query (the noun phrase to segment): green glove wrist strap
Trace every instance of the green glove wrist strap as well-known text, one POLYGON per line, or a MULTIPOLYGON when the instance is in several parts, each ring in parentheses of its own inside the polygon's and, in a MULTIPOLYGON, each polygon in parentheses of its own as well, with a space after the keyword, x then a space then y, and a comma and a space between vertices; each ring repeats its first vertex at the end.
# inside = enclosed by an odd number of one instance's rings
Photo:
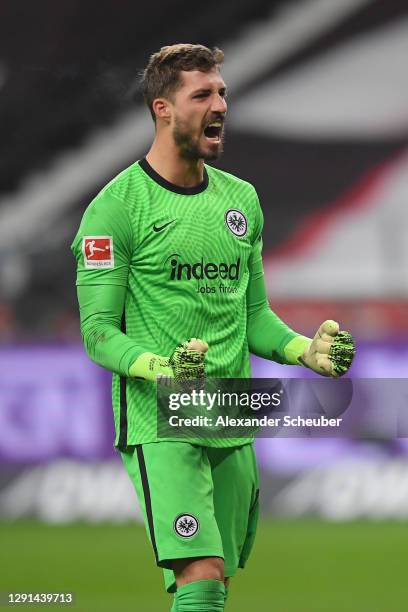
POLYGON ((139 356, 129 369, 129 376, 148 380, 155 382, 158 375, 173 377, 174 376, 173 371, 169 364, 169 359, 149 352, 145 352, 139 356))
POLYGON ((301 335, 299 335, 294 338, 288 342, 284 349, 285 356, 290 365, 304 365, 299 361, 305 350, 311 343, 312 339, 306 337, 301 335))

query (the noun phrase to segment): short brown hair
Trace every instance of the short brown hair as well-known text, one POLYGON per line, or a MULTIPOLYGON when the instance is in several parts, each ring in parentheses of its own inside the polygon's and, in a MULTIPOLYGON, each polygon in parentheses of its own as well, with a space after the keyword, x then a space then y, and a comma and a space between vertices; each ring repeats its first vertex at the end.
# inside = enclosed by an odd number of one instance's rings
POLYGON ((153 100, 159 97, 167 97, 170 99, 181 84, 180 75, 180 71, 188 71, 199 70, 204 72, 208 72, 215 67, 220 65, 223 61, 224 55, 223 51, 215 47, 212 50, 205 46, 197 44, 189 44, 177 44, 163 47, 151 56, 147 65, 142 75, 141 82, 144 99, 151 113, 153 120, 156 120, 155 114, 153 110, 153 100))

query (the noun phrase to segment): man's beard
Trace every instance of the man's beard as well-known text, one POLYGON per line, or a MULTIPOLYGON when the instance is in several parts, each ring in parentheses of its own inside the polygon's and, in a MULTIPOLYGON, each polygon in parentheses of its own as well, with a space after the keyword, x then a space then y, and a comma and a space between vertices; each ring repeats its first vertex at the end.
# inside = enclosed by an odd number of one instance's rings
POLYGON ((216 160, 223 153, 224 136, 224 132, 222 132, 220 143, 211 151, 205 150, 200 147, 199 138, 195 137, 191 130, 176 117, 173 132, 173 138, 180 151, 181 157, 190 161, 195 161, 202 159, 205 161, 209 161, 216 160))

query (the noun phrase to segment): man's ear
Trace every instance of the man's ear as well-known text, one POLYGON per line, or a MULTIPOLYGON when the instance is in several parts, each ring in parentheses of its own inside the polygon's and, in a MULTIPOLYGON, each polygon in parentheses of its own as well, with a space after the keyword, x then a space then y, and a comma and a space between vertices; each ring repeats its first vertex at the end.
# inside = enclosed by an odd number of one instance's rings
POLYGON ((153 110, 155 114, 158 119, 162 119, 169 122, 171 115, 171 111, 169 103, 165 98, 156 98, 152 104, 153 110))

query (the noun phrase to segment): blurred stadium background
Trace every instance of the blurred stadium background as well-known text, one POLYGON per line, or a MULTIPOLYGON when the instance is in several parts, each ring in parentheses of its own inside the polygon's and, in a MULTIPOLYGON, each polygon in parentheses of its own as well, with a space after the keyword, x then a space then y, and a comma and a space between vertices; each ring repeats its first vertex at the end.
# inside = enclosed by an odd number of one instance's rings
MULTIPOLYGON (((154 131, 137 89, 137 76, 152 51, 172 42, 199 42, 224 49, 226 58, 223 74, 229 88, 229 115, 225 155, 216 165, 255 183, 265 214, 265 269, 271 306, 297 330, 310 335, 324 318, 336 318, 356 335, 360 350, 350 375, 356 378, 408 378, 408 70, 408 5, 406 0, 251 0, 192 2, 161 0, 147 5, 126 0, 1 1, 0 10, 0 551, 0 591, 75 591, 78 609, 156 612, 170 608, 142 530, 135 495, 114 452, 108 374, 88 361, 81 346, 74 285, 76 272, 69 247, 86 204, 116 172, 145 154, 154 131)), ((286 612, 407 610, 404 568, 408 557, 408 445, 405 439, 384 440, 378 430, 370 439, 284 438, 258 440, 257 448, 262 480, 262 523, 253 558, 232 589, 230 610, 278 610, 286 612)), ((254 359, 254 376, 298 376, 298 372, 254 359)))

